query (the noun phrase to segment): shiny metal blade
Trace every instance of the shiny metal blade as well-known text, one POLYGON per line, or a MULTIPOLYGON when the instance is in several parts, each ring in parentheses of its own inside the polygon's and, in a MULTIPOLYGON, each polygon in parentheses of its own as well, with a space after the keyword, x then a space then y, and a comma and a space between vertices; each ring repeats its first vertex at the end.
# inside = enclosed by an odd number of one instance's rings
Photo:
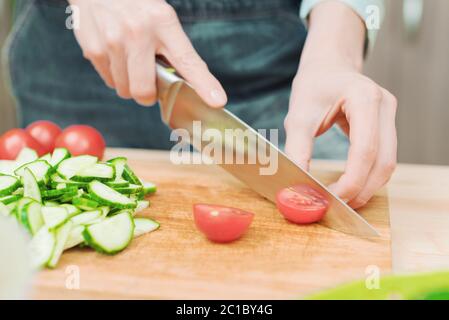
POLYGON ((252 189, 270 201, 275 202, 276 194, 280 189, 297 184, 307 184, 316 189, 326 196, 329 202, 329 209, 321 224, 338 231, 361 237, 378 237, 379 233, 365 220, 308 173, 300 168, 273 144, 226 109, 216 109, 209 107, 181 77, 174 73, 168 72, 165 67, 157 64, 157 81, 162 119, 171 129, 185 129, 190 137, 190 142, 199 152, 214 149, 210 154, 213 160, 227 171, 246 184, 252 189), (205 133, 211 139, 204 141, 205 133), (210 136, 211 130, 219 135, 210 136), (224 155, 229 156, 227 162, 224 155), (226 134, 233 132, 234 136, 226 134), (238 140, 239 136, 244 139, 238 140))

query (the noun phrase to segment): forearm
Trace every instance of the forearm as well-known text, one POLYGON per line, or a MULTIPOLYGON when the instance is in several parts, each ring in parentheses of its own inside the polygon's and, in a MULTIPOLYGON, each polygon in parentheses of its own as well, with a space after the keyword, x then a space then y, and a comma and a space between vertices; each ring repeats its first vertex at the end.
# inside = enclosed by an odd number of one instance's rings
POLYGON ((325 61, 329 63, 336 63, 344 65, 346 67, 351 67, 360 72, 363 63, 364 47, 366 36, 366 30, 364 22, 359 15, 346 5, 338 1, 326 1, 316 6, 309 15, 309 31, 301 59, 301 64, 306 64, 312 61, 325 61))

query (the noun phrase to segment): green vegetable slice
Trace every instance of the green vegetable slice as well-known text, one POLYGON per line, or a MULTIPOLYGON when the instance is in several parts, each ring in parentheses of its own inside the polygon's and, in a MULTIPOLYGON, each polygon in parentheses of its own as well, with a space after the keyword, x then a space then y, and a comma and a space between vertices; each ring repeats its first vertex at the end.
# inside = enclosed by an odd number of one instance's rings
POLYGON ((103 205, 115 207, 123 209, 132 209, 136 207, 137 203, 129 198, 113 189, 102 183, 98 181, 94 181, 89 184, 89 193, 91 197, 103 205))
POLYGON ((132 216, 128 213, 122 213, 106 219, 100 223, 88 226, 83 232, 83 236, 87 244, 99 252, 112 255, 121 251, 127 247, 133 238, 134 230, 134 224, 132 216))

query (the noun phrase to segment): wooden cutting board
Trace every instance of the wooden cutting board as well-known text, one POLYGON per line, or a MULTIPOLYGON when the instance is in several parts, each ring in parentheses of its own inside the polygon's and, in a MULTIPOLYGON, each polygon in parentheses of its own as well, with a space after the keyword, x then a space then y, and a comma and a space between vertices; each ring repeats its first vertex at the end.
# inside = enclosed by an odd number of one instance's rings
MULTIPOLYGON (((383 234, 379 240, 360 239, 318 225, 300 226, 289 223, 280 215, 273 204, 262 198, 218 167, 202 165, 172 165, 166 152, 110 149, 108 156, 128 155, 130 165, 141 178, 158 184, 158 193, 151 197, 151 207, 140 215, 154 218, 162 224, 159 230, 134 240, 126 250, 116 256, 105 256, 88 249, 72 249, 64 253, 56 270, 44 270, 36 276, 31 297, 41 299, 106 299, 110 298, 129 299, 292 299, 351 280, 363 278, 377 270, 382 274, 390 273, 391 267, 390 234, 387 192, 381 191, 360 213, 383 234), (253 223, 245 236, 232 244, 215 244, 208 241, 196 230, 192 217, 192 204, 197 202, 213 203, 237 207, 256 213, 253 223)), ((335 180, 339 175, 332 172, 314 172, 325 184, 335 180)))

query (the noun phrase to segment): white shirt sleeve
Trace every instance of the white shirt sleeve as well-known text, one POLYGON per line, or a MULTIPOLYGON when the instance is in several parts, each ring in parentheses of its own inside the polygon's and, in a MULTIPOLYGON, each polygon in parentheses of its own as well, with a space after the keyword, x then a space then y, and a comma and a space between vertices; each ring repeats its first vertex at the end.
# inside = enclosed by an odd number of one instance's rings
MULTIPOLYGON (((339 1, 346 4, 350 7, 362 18, 365 23, 367 30, 367 48, 372 49, 374 45, 376 38, 378 32, 382 23, 385 13, 384 0, 331 0, 334 1, 339 1)), ((303 0, 300 11, 300 16, 306 26, 308 22, 308 17, 313 8, 317 5, 325 1, 331 1, 329 0, 303 0)))

